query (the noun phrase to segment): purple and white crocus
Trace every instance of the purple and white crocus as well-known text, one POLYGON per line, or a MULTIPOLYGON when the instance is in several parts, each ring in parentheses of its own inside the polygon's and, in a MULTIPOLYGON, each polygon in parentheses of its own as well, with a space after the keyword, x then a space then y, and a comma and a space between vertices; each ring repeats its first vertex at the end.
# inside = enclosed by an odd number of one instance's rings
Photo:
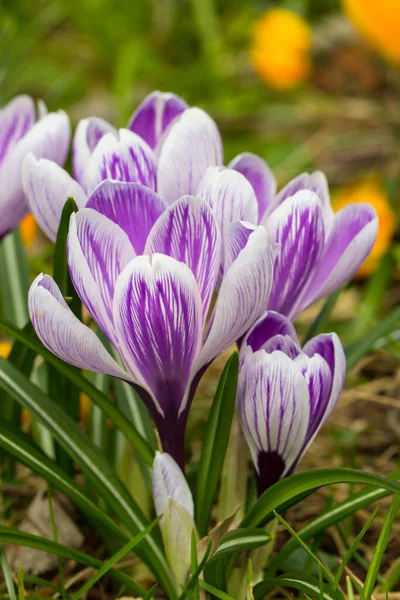
MULTIPOLYGON (((135 221, 135 194, 123 194, 118 197, 101 194, 101 185, 92 196, 92 207, 79 210, 71 219, 67 248, 69 269, 76 291, 96 323, 119 353, 125 367, 121 367, 106 350, 95 333, 74 316, 51 277, 40 275, 31 286, 29 297, 29 311, 34 328, 45 346, 65 361, 88 370, 105 373, 127 381, 137 388, 150 411, 159 431, 164 451, 172 455, 179 465, 183 466, 183 438, 189 407, 199 379, 207 367, 218 355, 246 333, 263 312, 271 293, 273 265, 276 250, 264 228, 244 223, 233 223, 227 230, 224 242, 224 267, 221 273, 222 239, 212 209, 203 199, 187 196, 179 199, 162 212, 147 235, 135 221), (208 320, 211 301, 218 290, 218 296, 208 320)), ((154 193, 147 189, 149 204, 154 193)), ((129 187, 138 184, 118 184, 129 187)))
POLYGON ((22 184, 22 166, 25 158, 31 151, 38 157, 44 157, 53 161, 57 164, 64 164, 68 152, 70 140, 70 125, 68 117, 63 111, 47 114, 45 105, 39 102, 37 107, 31 97, 22 95, 16 97, 0 111, 0 184, 1 188, 0 205, 0 240, 17 226, 22 219, 29 211, 22 184))
POLYGON ((335 407, 343 386, 345 374, 345 355, 339 339, 335 333, 319 335, 311 340, 301 349, 294 329, 289 319, 273 311, 267 311, 251 329, 244 339, 240 353, 240 367, 237 396, 237 408, 241 425, 246 438, 257 474, 259 494, 283 477, 292 473, 316 435, 335 407))

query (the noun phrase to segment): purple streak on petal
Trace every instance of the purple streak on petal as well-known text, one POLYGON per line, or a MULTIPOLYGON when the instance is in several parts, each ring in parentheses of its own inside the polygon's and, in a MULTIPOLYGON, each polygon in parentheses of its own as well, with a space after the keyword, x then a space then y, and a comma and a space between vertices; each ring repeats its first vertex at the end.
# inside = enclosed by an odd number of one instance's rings
POLYGON ((184 195, 195 195, 198 186, 208 167, 223 165, 223 154, 221 138, 216 124, 205 112, 198 108, 191 108, 184 111, 180 116, 175 119, 167 131, 159 149, 158 172, 158 190, 161 196, 170 204, 184 195))
POLYGON ((47 159, 36 159, 32 153, 25 158, 23 165, 23 185, 27 202, 31 211, 43 232, 51 241, 55 242, 63 208, 66 201, 70 196, 74 199, 79 208, 84 207, 87 199, 86 195, 81 187, 67 172, 54 162, 47 159))
POLYGON ((114 330, 112 308, 115 284, 118 277, 121 272, 134 256, 134 251, 124 231, 106 217, 90 208, 84 208, 71 216, 70 226, 67 244, 68 261, 71 278, 75 288, 82 301, 98 325, 118 349, 118 341, 114 330))
POLYGON ((237 156, 229 163, 228 167, 234 169, 244 175, 251 184, 255 192, 258 204, 258 222, 260 222, 267 210, 271 205, 276 193, 276 181, 274 175, 263 159, 254 154, 245 152, 237 156))
POLYGON ((296 358, 299 354, 301 350, 298 344, 290 337, 286 335, 282 335, 278 334, 280 335, 276 335, 264 344, 263 348, 266 352, 270 354, 277 350, 281 351, 292 359, 296 358))
POLYGON ((313 192, 302 191, 288 199, 269 216, 267 223, 267 228, 272 240, 280 245, 274 272, 274 283, 268 307, 292 318, 314 271, 322 251, 324 240, 324 228, 319 200, 313 192))
POLYGON ((319 354, 326 362, 330 369, 332 377, 332 384, 329 401, 323 419, 323 423, 327 419, 332 412, 338 400, 344 384, 346 369, 346 360, 344 351, 341 343, 336 333, 330 334, 322 334, 312 339, 304 346, 303 351, 307 356, 312 357, 319 354))
POLYGON ((299 366, 304 377, 308 385, 310 397, 310 419, 309 428, 305 450, 321 426, 325 416, 331 394, 333 380, 331 371, 327 363, 324 358, 317 354, 310 358, 302 352, 295 361, 299 366))
POLYGON ((266 311, 248 332, 243 341, 243 343, 249 345, 254 352, 261 349, 266 349, 265 345, 276 336, 286 336, 290 338, 298 348, 298 352, 300 352, 300 347, 295 329, 291 321, 285 316, 274 311, 266 311))
MULTIPOLYGON (((290 358, 278 351, 268 355, 263 349, 254 353, 248 353, 242 363, 239 378, 237 398, 237 406, 239 417, 256 469, 263 467, 268 468, 267 462, 259 459, 261 453, 275 453, 280 456, 284 464, 284 470, 276 470, 276 476, 284 476, 296 461, 301 452, 307 436, 310 412, 309 394, 307 384, 300 370, 290 358)), ((268 473, 258 472, 260 482, 268 481, 269 485, 274 483, 268 473)))
POLYGON ((142 254, 149 234, 154 224, 167 207, 156 192, 147 187, 137 183, 125 182, 119 182, 111 180, 106 180, 97 186, 89 198, 86 206, 103 214, 125 231, 137 255, 142 254))
POLYGON ((160 420, 167 415, 178 421, 179 414, 183 411, 192 373, 193 364, 200 350, 202 335, 202 307, 200 295, 196 281, 189 267, 168 256, 156 254, 151 257, 147 256, 140 256, 133 259, 120 275, 116 284, 114 299, 114 323, 120 342, 122 356, 129 372, 140 373, 141 378, 151 392, 153 401, 153 415, 158 412, 160 420))
POLYGON ((146 141, 151 148, 155 149, 162 135, 174 118, 189 107, 184 100, 172 93, 164 93, 156 91, 146 97, 133 114, 127 127, 146 141))
POLYGON ((65 160, 68 152, 70 137, 70 126, 68 116, 62 111, 51 113, 40 119, 8 153, 0 168, 0 188, 2 192, 0 196, 0 209, 2 216, 2 220, 0 224, 0 236, 6 232, 16 227, 21 219, 28 213, 28 207, 25 198, 22 181, 22 167, 25 157, 31 152, 38 158, 46 158, 52 160, 58 164, 62 164, 65 160))
POLYGON ((235 261, 241 251, 247 244, 249 237, 256 228, 256 226, 251 223, 243 221, 235 221, 229 225, 224 242, 224 271, 226 272, 234 261, 235 261))
POLYGON ((104 180, 109 179, 120 181, 140 183, 154 190, 156 189, 156 165, 154 155, 149 146, 139 136, 128 130, 120 129, 118 139, 111 133, 104 135, 100 140, 92 154, 88 169, 87 184, 92 190, 104 180))
POLYGON ((336 214, 333 227, 303 300, 302 308, 330 294, 352 278, 369 254, 375 242, 378 230, 378 220, 375 211, 371 205, 367 204, 346 205, 336 214))
POLYGON ((205 200, 210 206, 214 213, 215 219, 220 229, 223 242, 224 242, 230 225, 236 221, 244 221, 256 224, 258 220, 258 211, 257 200, 253 189, 251 185, 243 175, 234 170, 221 167, 209 167, 199 184, 196 194, 205 200))
POLYGON ((221 248, 221 242, 217 226, 211 209, 202 199, 186 196, 173 203, 169 208, 159 219, 150 234, 145 252, 146 254, 161 253, 172 257, 188 265, 192 271, 198 284, 202 300, 203 310, 203 322, 205 322, 216 284, 219 271, 221 248))
POLYGON ((35 280, 30 288, 28 301, 30 317, 34 328, 39 338, 48 349, 63 360, 71 364, 87 370, 103 373, 129 381, 133 381, 131 377, 122 369, 118 365, 108 353, 94 332, 78 320, 67 305, 57 285, 51 277, 41 274, 35 280))
POLYGON ((169 454, 157 452, 153 464, 153 476, 152 474, 154 500, 157 516, 164 513, 169 498, 172 498, 193 517, 194 515, 194 507, 192 494, 182 471, 176 462, 169 454))
POLYGON ((91 156, 99 141, 105 134, 110 133, 117 138, 117 131, 107 122, 100 118, 93 117, 88 119, 84 119, 79 122, 73 140, 72 156, 73 172, 75 178, 88 194, 92 191, 93 187, 88 185, 87 176, 87 172, 91 156))
POLYGON ((33 125, 35 121, 35 106, 33 100, 28 96, 21 95, 16 97, 3 108, 0 112, 0 166, 7 154, 19 141, 28 131, 33 125))
POLYGON ((273 263, 275 255, 275 251, 264 228, 260 226, 255 229, 249 237, 246 245, 224 275, 215 307, 211 319, 209 329, 202 352, 197 365, 198 369, 209 363, 224 350, 244 335, 264 311, 269 299, 272 283, 273 263))

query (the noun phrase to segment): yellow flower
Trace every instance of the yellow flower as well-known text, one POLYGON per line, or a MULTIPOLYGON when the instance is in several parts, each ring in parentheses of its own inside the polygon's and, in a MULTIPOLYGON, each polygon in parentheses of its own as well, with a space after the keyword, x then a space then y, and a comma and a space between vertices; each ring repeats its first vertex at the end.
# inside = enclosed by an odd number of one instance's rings
POLYGON ((376 242, 370 254, 357 273, 357 277, 366 277, 373 273, 379 265, 381 259, 389 248, 396 229, 396 217, 391 207, 385 190, 381 182, 375 179, 366 179, 362 181, 341 187, 333 196, 332 204, 335 211, 339 210, 348 204, 367 202, 371 204, 375 209, 377 213, 379 222, 379 228, 376 242))
POLYGON ((8 356, 11 349, 12 344, 8 341, 2 340, 0 340, 0 355, 1 357, 6 359, 8 356))
POLYGON ((310 52, 311 40, 311 32, 307 22, 294 12, 281 8, 275 8, 269 10, 258 19, 254 27, 249 52, 253 66, 259 77, 271 86, 278 89, 288 89, 298 85, 308 78, 311 70, 310 52))
POLYGON ((23 220, 20 225, 20 230, 22 238, 23 243, 27 249, 30 249, 33 245, 37 233, 38 227, 36 221, 33 216, 34 215, 28 214, 23 220))
POLYGON ((342 0, 343 6, 347 15, 356 27, 362 36, 388 60, 395 63, 400 64, 400 0, 342 0))

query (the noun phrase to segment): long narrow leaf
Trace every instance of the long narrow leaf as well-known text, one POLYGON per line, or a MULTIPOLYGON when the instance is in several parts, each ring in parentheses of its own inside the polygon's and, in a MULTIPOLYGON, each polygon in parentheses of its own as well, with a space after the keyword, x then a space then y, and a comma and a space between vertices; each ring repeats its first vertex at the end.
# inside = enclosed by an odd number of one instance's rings
POLYGON ((29 319, 27 304, 28 292, 30 283, 29 270, 27 261, 21 238, 20 232, 16 230, 4 238, 0 244, 0 284, 1 294, 2 314, 18 327, 24 327, 29 319))
MULTIPOLYGON (((0 525, 0 542, 32 548, 71 560, 93 568, 98 569, 103 565, 102 561, 79 551, 65 546, 42 537, 27 533, 11 528, 0 525)), ((121 571, 117 570, 111 569, 110 574, 114 580, 126 586, 138 595, 143 596, 146 594, 146 590, 121 571)))
POLYGON ((369 485, 389 490, 394 493, 400 494, 400 483, 385 477, 353 469, 343 468, 334 468, 330 469, 321 469, 293 475, 278 482, 265 491, 251 508, 241 525, 242 527, 247 526, 256 527, 272 519, 274 510, 280 511, 280 507, 289 501, 294 498, 307 491, 328 485, 340 483, 356 483, 369 485))
POLYGON ((8 322, 0 319, 0 328, 13 337, 19 340, 44 358, 48 363, 53 365, 81 390, 89 396, 93 401, 124 434, 139 456, 151 467, 154 459, 154 452, 147 442, 135 429, 132 424, 115 405, 111 403, 107 397, 84 377, 79 372, 76 368, 69 365, 58 358, 44 347, 38 340, 31 337, 25 332, 15 327, 8 322))
POLYGON ((0 543, 0 567, 3 574, 9 596, 9 600, 17 600, 17 598, 11 572, 7 560, 3 545, 0 543))
POLYGON ((200 535, 206 535, 212 506, 217 491, 229 438, 231 425, 234 410, 238 371, 238 356, 235 352, 230 358, 224 368, 210 412, 207 424, 198 470, 196 490, 196 521, 200 535))
POLYGON ((306 334, 303 341, 303 345, 312 338, 324 330, 332 311, 335 306, 340 294, 343 290, 343 288, 339 288, 327 298, 315 320, 313 321, 306 334))
POLYGON ((257 584, 254 589, 254 596, 255 600, 260 600, 266 595, 268 591, 276 587, 289 588, 296 589, 314 599, 333 600, 343 600, 343 596, 341 592, 328 588, 321 589, 320 582, 316 579, 309 577, 303 577, 297 574, 293 575, 288 574, 283 576, 264 580, 257 584))
MULTIPOLYGON (((99 454, 97 449, 80 428, 67 414, 5 360, 0 358, 0 386, 13 396, 17 401, 30 410, 43 422, 57 440, 79 466, 95 488, 114 513, 125 525, 131 534, 135 535, 146 527, 148 523, 126 488, 121 482, 107 461, 99 454)), ((166 591, 172 598, 176 598, 176 589, 171 573, 164 556, 154 538, 150 537, 143 541, 137 551, 147 565, 155 572, 166 591)))

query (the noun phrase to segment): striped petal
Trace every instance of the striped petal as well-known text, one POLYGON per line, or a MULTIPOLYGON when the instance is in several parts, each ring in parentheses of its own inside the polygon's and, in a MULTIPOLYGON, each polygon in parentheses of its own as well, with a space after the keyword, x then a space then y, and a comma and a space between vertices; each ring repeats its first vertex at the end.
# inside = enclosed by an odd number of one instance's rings
POLYGON ((263 349, 253 354, 247 355, 241 366, 238 385, 237 405, 240 422, 250 449, 253 461, 258 474, 260 493, 287 474, 297 462, 307 438, 310 413, 310 403, 308 386, 300 370, 289 357, 278 351, 268 355, 263 349))
POLYGON ((292 318, 297 314, 297 308, 314 271, 322 252, 324 241, 324 228, 320 204, 317 196, 312 192, 300 191, 280 205, 268 218, 266 227, 273 241, 281 245, 275 265, 273 290, 269 301, 268 308, 286 315, 292 318))
POLYGON ((302 309, 314 302, 330 294, 352 278, 369 254, 375 242, 378 230, 378 219, 375 211, 370 204, 357 204, 355 205, 348 205, 338 212, 335 216, 334 224, 317 267, 308 288, 302 303, 302 309))
POLYGON ((87 177, 87 172, 92 153, 103 136, 109 133, 113 135, 116 139, 118 134, 116 129, 103 119, 95 117, 84 119, 79 122, 74 136, 72 152, 72 160, 74 177, 88 194, 94 189, 88 184, 87 177))
POLYGON ((100 183, 106 179, 129 182, 136 182, 156 190, 156 165, 154 155, 147 143, 134 133, 126 129, 119 129, 119 139, 113 133, 107 133, 100 139, 93 152, 87 169, 87 186, 92 190, 100 183))
POLYGON ((146 186, 136 183, 106 180, 97 186, 89 198, 86 206, 103 214, 125 231, 137 255, 143 254, 147 238, 155 222, 165 210, 166 206, 158 194, 146 186))
POLYGON ((257 200, 253 188, 247 179, 240 173, 234 170, 221 167, 209 167, 206 172, 197 189, 197 194, 205 200, 211 207, 221 231, 222 239, 224 239, 230 224, 235 221, 246 221, 256 224, 258 221, 258 209, 257 200))
POLYGON ((169 204, 186 194, 195 195, 198 186, 208 167, 223 164, 223 155, 221 138, 216 124, 205 112, 198 108, 191 108, 186 110, 178 117, 174 121, 168 130, 159 150, 158 171, 158 192, 169 204))
POLYGON ((165 213, 159 218, 150 235, 146 247, 146 254, 160 253, 173 257, 189 266, 195 277, 201 294, 203 309, 203 322, 205 322, 218 277, 220 261, 221 243, 217 226, 211 209, 202 199, 186 196, 173 203, 165 213))
POLYGON ((16 97, 5 106, 0 112, 0 166, 8 153, 28 131, 33 125, 35 121, 35 105, 33 100, 28 96, 22 95, 16 97))
POLYGON ((202 307, 200 295, 196 281, 189 267, 168 256, 155 254, 151 257, 142 255, 133 259, 121 274, 116 283, 113 308, 115 329, 120 341, 121 353, 128 371, 133 374, 137 373, 152 395, 151 413, 158 423, 164 420, 172 429, 171 434, 182 410, 191 376, 194 362, 200 350, 202 335, 202 307))
POLYGON ((104 216, 92 209, 84 208, 71 216, 67 247, 70 274, 75 288, 82 301, 98 325, 118 348, 118 342, 114 332, 112 307, 115 283, 120 273, 134 256, 134 251, 125 233, 115 224, 104 216))
POLYGON ((224 272, 226 272, 246 245, 250 236, 257 226, 244 221, 235 221, 229 225, 224 241, 224 272))
POLYGON ((300 346, 295 329, 291 321, 283 315, 274 311, 266 311, 249 331, 243 340, 243 344, 250 346, 253 352, 263 349, 270 353, 274 350, 280 350, 285 351, 282 347, 278 347, 277 342, 274 338, 279 338, 279 344, 282 344, 281 338, 288 338, 288 347, 291 353, 285 352, 294 358, 300 351, 300 346), (289 343, 292 342, 296 351, 293 357, 293 346, 289 343))
POLYGON ((94 332, 77 319, 64 300, 60 291, 53 279, 49 276, 41 274, 34 281, 29 292, 29 313, 34 328, 42 343, 52 352, 64 361, 83 369, 106 374, 123 379, 127 381, 132 381, 131 377, 122 369, 118 365, 108 353, 94 332))
POLYGON ((186 510, 192 518, 194 515, 194 506, 192 494, 182 471, 176 462, 169 454, 157 452, 153 464, 153 472, 152 476, 154 501, 157 515, 158 516, 164 513, 169 500, 167 499, 172 498, 180 506, 186 510))
POLYGON ((146 97, 134 113, 131 118, 127 128, 134 132, 147 142, 152 149, 156 148, 162 135, 174 118, 183 112, 188 106, 184 100, 172 93, 164 93, 156 91, 146 97))
POLYGON ((258 204, 258 217, 260 222, 268 209, 271 207, 276 193, 276 181, 272 172, 264 160, 254 154, 245 152, 237 156, 227 166, 239 172, 249 181, 252 186, 256 196, 258 204))
POLYGON ((272 285, 273 264, 275 255, 275 251, 264 228, 258 226, 249 237, 246 245, 224 275, 215 307, 211 318, 211 322, 207 337, 197 366, 198 370, 212 361, 218 355, 246 333, 264 311, 269 299, 272 285))
POLYGON ((23 165, 23 185, 26 199, 30 209, 43 232, 51 241, 55 242, 63 208, 67 198, 72 197, 80 209, 85 206, 87 198, 85 193, 81 187, 67 172, 54 162, 47 159, 36 159, 32 153, 25 158, 23 165))

